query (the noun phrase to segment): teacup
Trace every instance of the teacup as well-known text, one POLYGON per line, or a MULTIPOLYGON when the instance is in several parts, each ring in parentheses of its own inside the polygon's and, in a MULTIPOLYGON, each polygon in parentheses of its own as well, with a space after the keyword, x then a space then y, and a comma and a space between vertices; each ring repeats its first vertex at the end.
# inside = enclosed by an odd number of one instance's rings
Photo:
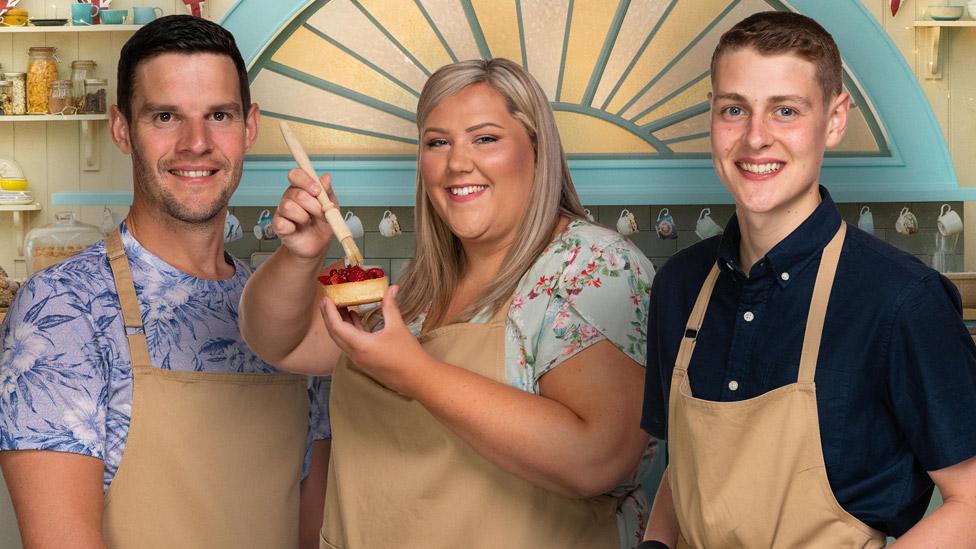
POLYGON ((956 211, 952 210, 950 204, 943 204, 940 210, 940 214, 937 220, 937 226, 940 233, 944 236, 949 236, 963 232, 963 224, 962 220, 956 211))
POLYGON ((260 213, 255 225, 253 228, 253 233, 256 239, 261 240, 273 240, 278 238, 272 227, 272 222, 273 216, 267 208, 260 213))
POLYGON ((364 236, 364 229, 361 219, 350 211, 347 211, 344 217, 345 222, 350 230, 352 236, 355 240, 364 236))
POLYGON ((704 208, 701 211, 698 219, 696 223, 696 227, 695 232, 698 237, 703 240, 722 234, 723 229, 710 215, 710 208, 704 208))
POLYGON ((104 9, 99 12, 99 16, 102 24, 116 25, 120 25, 125 23, 128 13, 128 9, 104 9))
POLYGON ((670 214, 668 208, 662 208, 660 211, 655 224, 656 231, 659 238, 663 240, 674 239, 678 238, 676 227, 673 218, 670 214))
POLYGON ((243 229, 237 217, 228 211, 225 221, 224 232, 224 242, 227 243, 233 242, 242 238, 243 236, 243 229))
POLYGON ((71 21, 72 25, 88 26, 93 24, 93 19, 99 12, 98 6, 94 4, 84 3, 76 3, 71 5, 71 21))
POLYGON ((394 237, 401 234, 401 229, 396 216, 390 210, 386 210, 383 215, 383 217, 379 223, 379 232, 385 237, 394 237))
POLYGON ((100 224, 100 228, 105 235, 113 231, 121 224, 123 217, 121 214, 116 213, 108 207, 104 206, 102 214, 102 219, 100 224))
POLYGON ((916 216, 912 213, 908 207, 903 207, 895 223, 895 230, 899 233, 907 236, 912 235, 918 232, 918 222, 916 216))
POLYGON ((627 236, 637 232, 639 230, 635 216, 625 208, 621 213, 616 224, 617 230, 621 235, 627 236))
POLYGON ((869 234, 874 234, 874 223, 873 214, 869 206, 866 205, 861 208, 857 224, 859 229, 869 234))
POLYGON ((136 24, 141 25, 150 23, 158 17, 163 15, 163 10, 158 7, 137 6, 132 8, 133 12, 133 23, 136 24))
MULTIPOLYGON (((27 10, 20 8, 9 7, 0 17, 0 25, 16 27, 23 26, 27 26, 29 21, 29 15, 27 10)), ((0 2, 0 6, 4 6, 4 3, 0 2)))

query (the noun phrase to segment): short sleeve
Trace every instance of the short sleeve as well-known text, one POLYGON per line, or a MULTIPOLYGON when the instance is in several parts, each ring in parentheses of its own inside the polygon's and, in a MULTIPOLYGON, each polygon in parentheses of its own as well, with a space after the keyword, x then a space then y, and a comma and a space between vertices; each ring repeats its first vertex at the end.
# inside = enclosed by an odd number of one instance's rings
POLYGON ((91 302, 68 289, 55 277, 44 277, 43 273, 29 280, 17 294, 0 329, 0 450, 47 450, 81 454, 104 459, 106 434, 106 414, 108 406, 108 373, 98 335, 115 317, 96 319, 90 315, 91 302))
POLYGON ((646 321, 649 304, 649 290, 654 272, 650 261, 631 244, 610 231, 594 228, 589 231, 580 231, 564 239, 551 250, 555 261, 545 262, 552 274, 543 273, 533 279, 537 282, 525 295, 517 293, 513 305, 522 316, 520 323, 526 336, 524 349, 525 361, 532 369, 532 384, 536 386, 543 375, 583 350, 600 341, 607 340, 641 366, 646 364, 646 321))
POLYGON ((914 453, 925 470, 932 471, 956 464, 976 455, 976 425, 973 421, 973 409, 976 404, 976 347, 960 318, 961 307, 958 292, 942 277, 934 274, 925 278, 909 291, 894 316, 888 354, 889 370, 888 389, 892 412, 914 453))

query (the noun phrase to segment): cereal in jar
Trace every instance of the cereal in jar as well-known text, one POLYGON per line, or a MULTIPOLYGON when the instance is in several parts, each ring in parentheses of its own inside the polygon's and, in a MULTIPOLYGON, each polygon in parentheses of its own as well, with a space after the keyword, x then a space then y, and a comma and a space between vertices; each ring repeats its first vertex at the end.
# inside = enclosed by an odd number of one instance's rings
POLYGON ((49 110, 48 105, 52 86, 58 75, 57 60, 55 56, 56 47, 30 47, 29 52, 29 58, 27 76, 27 114, 47 114, 49 110))

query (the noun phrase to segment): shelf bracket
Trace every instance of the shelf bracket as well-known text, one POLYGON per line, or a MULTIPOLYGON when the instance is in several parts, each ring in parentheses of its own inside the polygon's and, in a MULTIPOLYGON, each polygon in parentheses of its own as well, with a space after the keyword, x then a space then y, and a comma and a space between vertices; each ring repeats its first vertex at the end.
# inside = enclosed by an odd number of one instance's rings
POLYGON ((942 48, 941 44, 942 26, 932 26, 925 29, 926 38, 925 43, 925 48, 927 57, 926 62, 925 78, 929 80, 937 80, 942 79, 941 65, 942 61, 940 53, 942 48))
POLYGON ((80 123, 80 153, 81 169, 84 171, 100 171, 100 160, 98 135, 99 121, 82 120, 80 123))

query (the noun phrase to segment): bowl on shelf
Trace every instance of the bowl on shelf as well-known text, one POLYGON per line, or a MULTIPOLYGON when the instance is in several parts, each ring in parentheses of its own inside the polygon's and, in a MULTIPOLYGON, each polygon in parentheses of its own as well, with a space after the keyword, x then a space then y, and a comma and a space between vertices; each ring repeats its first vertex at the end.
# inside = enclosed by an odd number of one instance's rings
POLYGON ((104 9, 99 12, 100 19, 102 24, 118 25, 125 23, 128 13, 128 9, 104 9))
POLYGON ((965 8, 959 5, 939 4, 928 5, 926 13, 931 19, 939 21, 952 21, 960 19, 964 12, 965 8))
POLYGON ((27 25, 29 19, 29 15, 27 10, 20 8, 11 8, 0 14, 0 26, 23 26, 27 25))

